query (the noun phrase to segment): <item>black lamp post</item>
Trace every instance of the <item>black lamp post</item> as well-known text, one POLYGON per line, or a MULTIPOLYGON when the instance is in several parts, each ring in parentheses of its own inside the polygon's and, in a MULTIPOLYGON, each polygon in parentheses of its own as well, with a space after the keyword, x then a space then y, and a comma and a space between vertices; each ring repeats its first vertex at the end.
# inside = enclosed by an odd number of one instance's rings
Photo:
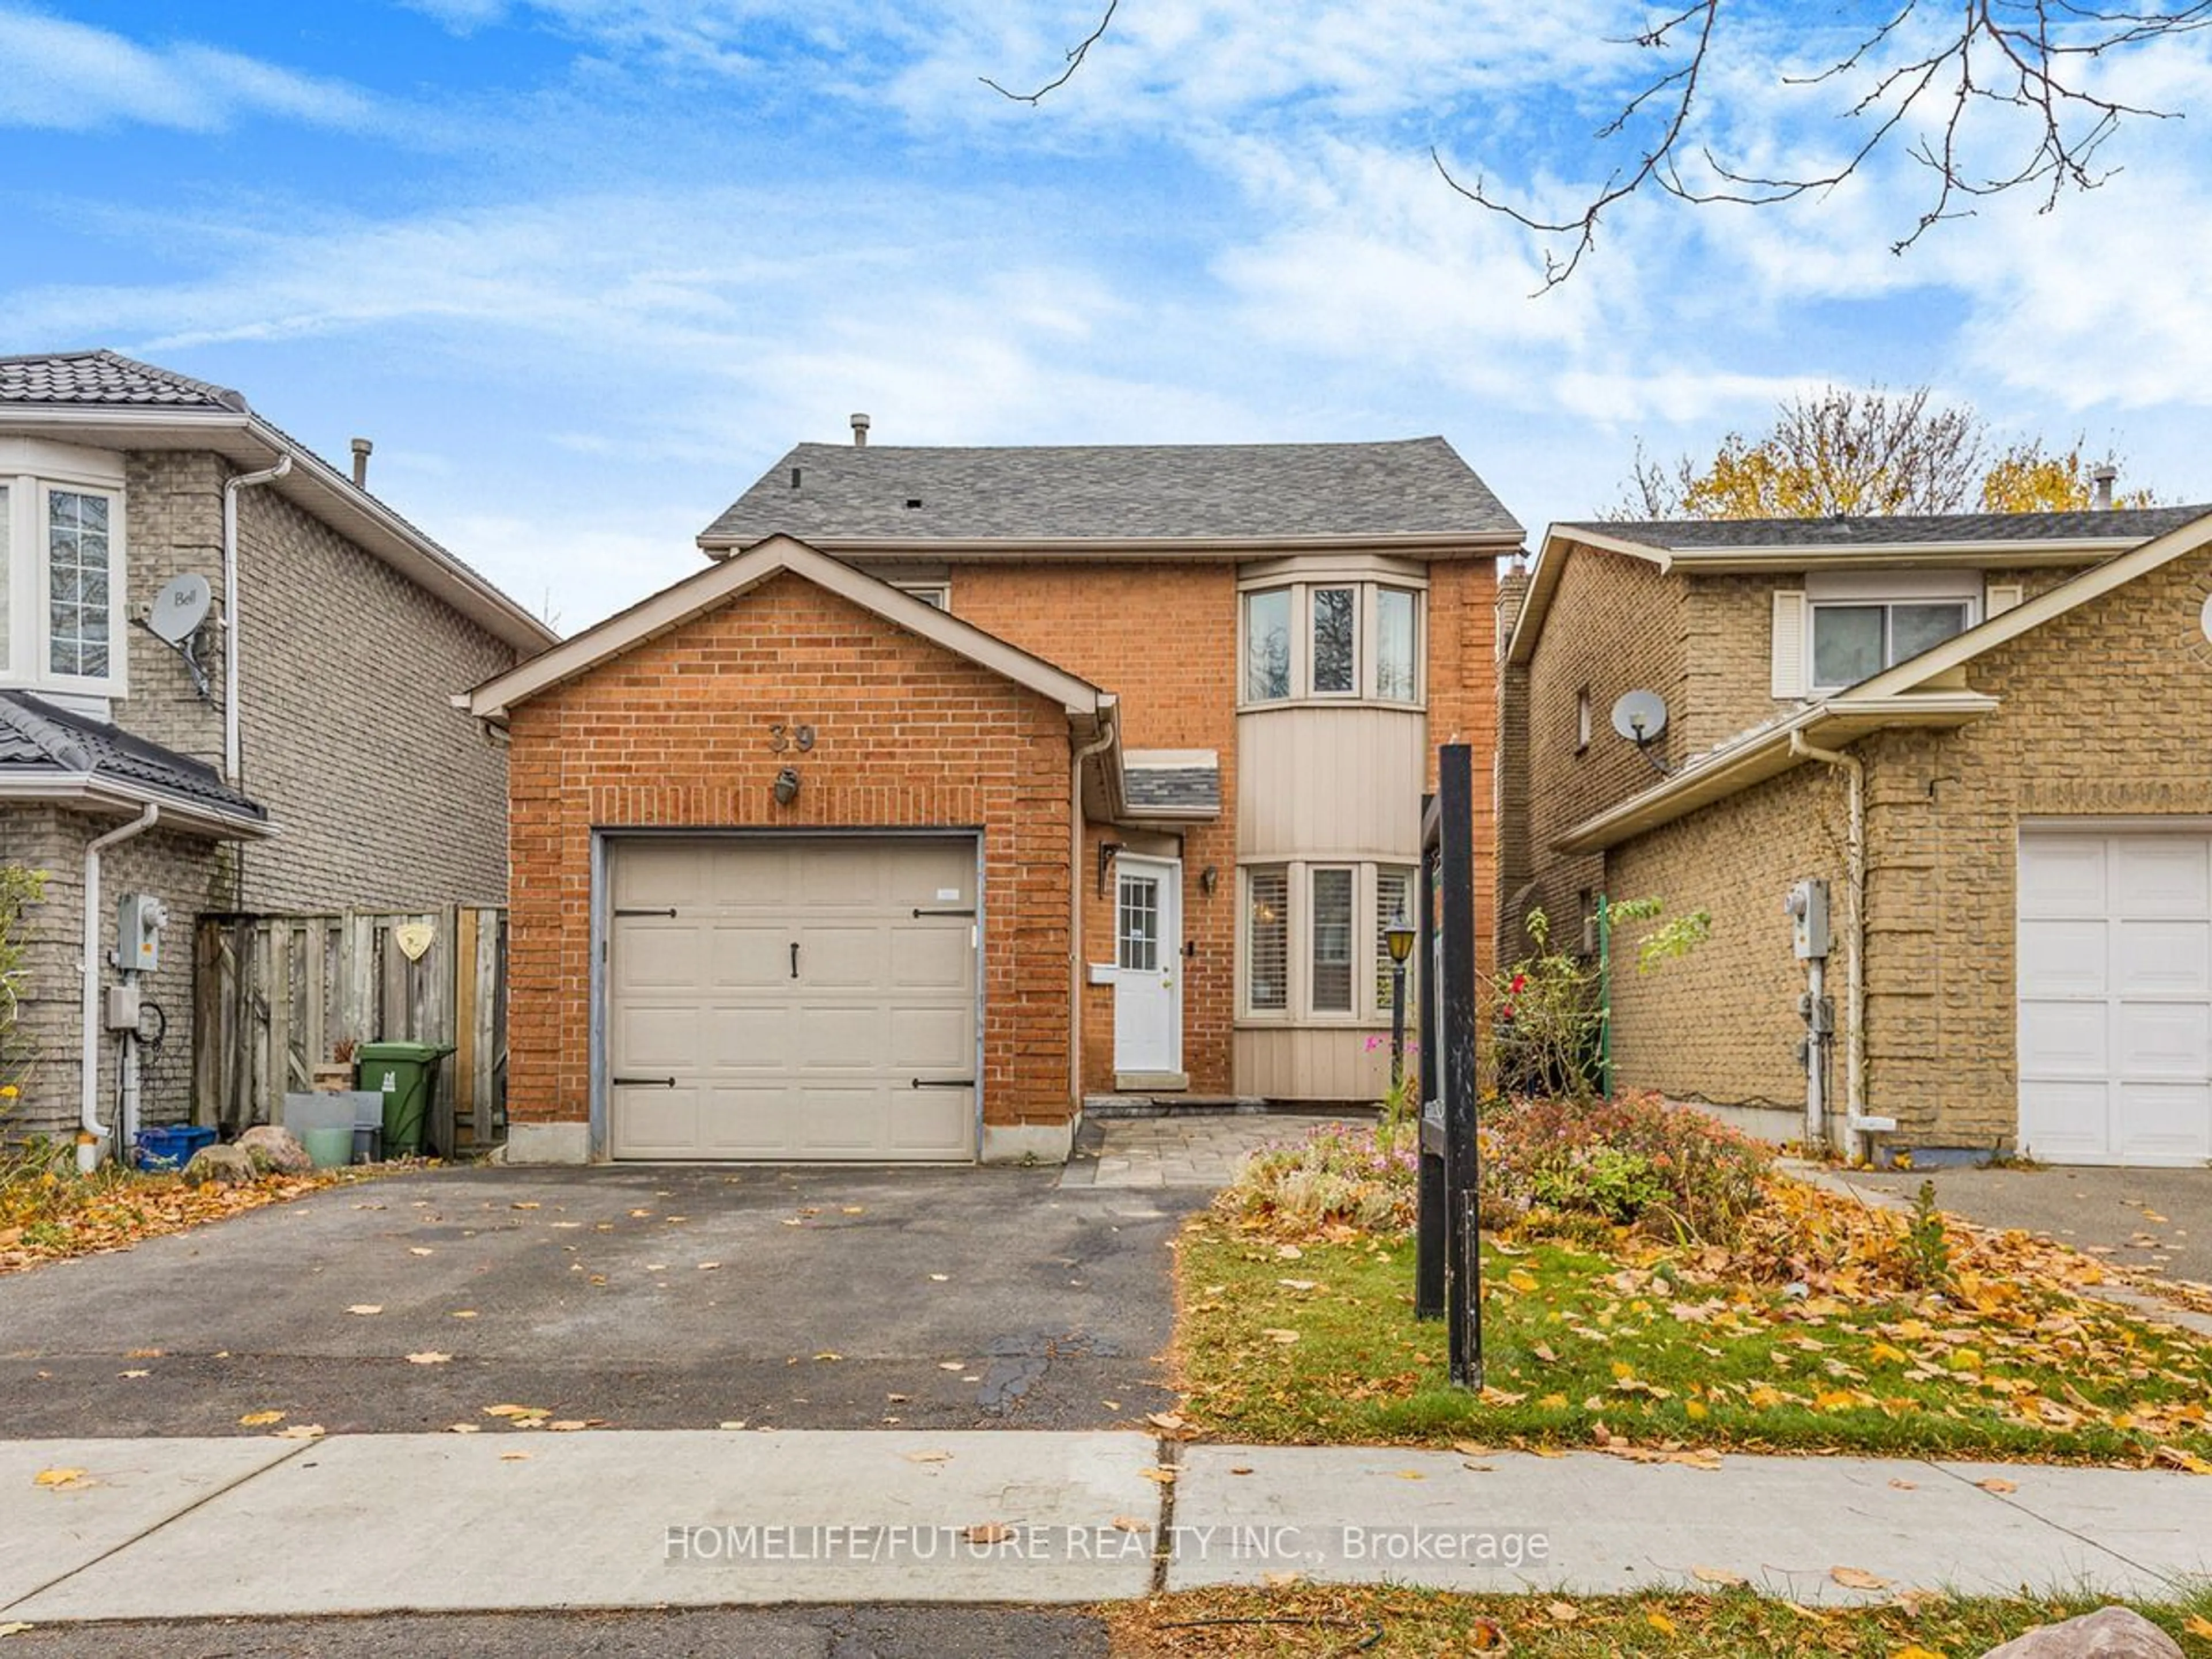
POLYGON ((1416 940, 1416 932, 1409 921, 1401 915, 1394 918, 1384 930, 1385 941, 1392 963, 1392 1006, 1391 1085, 1395 1093, 1402 1085, 1405 1039, 1405 1003, 1406 965, 1416 940))

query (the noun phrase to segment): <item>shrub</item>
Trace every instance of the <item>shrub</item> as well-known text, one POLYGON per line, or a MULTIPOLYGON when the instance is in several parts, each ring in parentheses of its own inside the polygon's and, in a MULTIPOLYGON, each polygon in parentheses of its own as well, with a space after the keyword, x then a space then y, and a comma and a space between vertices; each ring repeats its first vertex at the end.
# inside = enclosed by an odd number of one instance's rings
POLYGON ((1655 1094, 1626 1092, 1608 1102, 1498 1099, 1486 1110, 1482 1124, 1484 1180, 1493 1209, 1542 1207, 1563 1216, 1592 1217, 1615 1225, 1632 1226, 1668 1239, 1728 1244, 1738 1237, 1745 1218, 1761 1202, 1761 1182, 1772 1168, 1771 1151, 1703 1112, 1670 1106, 1655 1094))
POLYGON ((1214 1211, 1247 1230, 1286 1237, 1309 1237, 1338 1231, 1394 1236, 1411 1229, 1416 1221, 1418 1183, 1417 1125, 1388 1121, 1372 1127, 1334 1123, 1317 1127, 1297 1141, 1261 1147, 1246 1160, 1232 1183, 1215 1198, 1214 1211))

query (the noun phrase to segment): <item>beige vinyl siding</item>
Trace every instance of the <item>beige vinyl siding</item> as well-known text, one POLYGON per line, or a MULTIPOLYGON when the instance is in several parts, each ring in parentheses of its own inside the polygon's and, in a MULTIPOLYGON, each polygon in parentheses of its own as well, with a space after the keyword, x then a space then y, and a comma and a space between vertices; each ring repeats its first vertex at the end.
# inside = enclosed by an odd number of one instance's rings
POLYGON ((1419 805, 1425 781, 1425 717, 1419 712, 1382 708, 1289 706, 1243 714, 1238 721, 1237 851, 1242 862, 1297 857, 1315 861, 1360 857, 1411 862, 1419 846, 1419 805))
POLYGON ((1238 1092, 1274 1099, 1341 1102, 1370 1102, 1379 1100, 1389 1080, 1388 1042, 1369 1043, 1377 1033, 1362 1029, 1288 1027, 1273 1030, 1244 1027, 1235 1033, 1235 1073, 1238 1092))

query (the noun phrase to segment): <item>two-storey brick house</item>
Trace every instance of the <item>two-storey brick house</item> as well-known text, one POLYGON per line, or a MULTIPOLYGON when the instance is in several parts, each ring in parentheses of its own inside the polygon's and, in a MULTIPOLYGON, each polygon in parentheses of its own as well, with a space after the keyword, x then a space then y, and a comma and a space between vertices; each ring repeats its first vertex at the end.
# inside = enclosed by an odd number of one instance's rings
POLYGON ((1835 1009, 1829 1133, 1926 1150, 2021 1149, 2049 1162, 2203 1163, 2212 1153, 2212 507, 2056 514, 1553 526, 1510 611, 1500 693, 1508 777, 1501 846, 1500 952, 1525 953, 1525 918, 1540 905, 1571 945, 1600 895, 1711 911, 1710 940, 1648 975, 1619 961, 1613 974, 1613 1051, 1619 1083, 1716 1103, 1779 1109, 1772 1127, 1788 1133, 1804 1117, 1799 999, 1808 984, 1781 900, 1802 878, 1828 882, 1834 926, 1826 987, 1835 1009), (1641 749, 1611 726, 1613 703, 1632 690, 1664 698, 1666 729, 1641 749))
POLYGON ((1520 528, 1442 439, 1382 444, 935 448, 801 444, 701 535, 713 567, 478 689, 476 712, 510 732, 513 810, 510 1143, 515 1158, 1060 1158, 1086 1094, 1371 1100, 1383 1084, 1390 988, 1380 929, 1412 901, 1420 802, 1438 742, 1493 743, 1495 558, 1518 548, 1520 528))
POLYGON ((163 1039, 142 1049, 140 1121, 173 1123, 192 1114, 194 920, 204 912, 408 908, 501 900, 505 895, 505 759, 451 696, 557 636, 412 525, 257 414, 237 392, 103 351, 0 358, 0 860, 46 872, 44 897, 26 914, 12 1109, 0 1116, 0 1134, 71 1132, 87 1120, 112 1132, 118 1050, 98 994, 114 977, 117 894, 146 892, 169 914, 156 971, 141 975, 146 1033, 163 1039), (161 594, 196 589, 205 616, 173 648, 146 624, 161 594), (88 916, 87 884, 101 890, 88 916))

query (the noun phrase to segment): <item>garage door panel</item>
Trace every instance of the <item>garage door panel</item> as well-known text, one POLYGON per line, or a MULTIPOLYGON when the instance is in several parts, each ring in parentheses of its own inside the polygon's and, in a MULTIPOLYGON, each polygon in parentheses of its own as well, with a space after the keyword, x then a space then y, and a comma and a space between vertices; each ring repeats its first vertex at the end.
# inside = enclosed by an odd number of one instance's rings
POLYGON ((2120 1085, 2121 1157, 2128 1162, 2192 1163, 2212 1158, 2212 1089, 2201 1085, 2130 1083, 2120 1085))
POLYGON ((673 903, 696 921, 617 920, 609 977, 616 1068, 676 1076, 678 1090, 612 1090, 611 1141, 617 1157, 667 1158, 967 1159, 974 1155, 975 1097, 973 1089, 912 1091, 915 1077, 968 1078, 975 1066, 976 938, 970 920, 914 916, 916 908, 972 908, 975 873, 973 842, 854 838, 769 842, 734 838, 616 844, 611 855, 613 891, 673 903), (633 858, 647 876, 632 880, 633 858))
POLYGON ((2115 953, 2115 988, 2121 994, 2160 994, 2203 996, 2212 992, 2212 922, 2185 921, 2126 921, 2116 924, 2118 947, 2115 953))
POLYGON ((2207 851, 2201 839, 2148 837, 2115 837, 2112 866, 2113 896, 2118 915, 2127 918, 2206 918, 2212 909, 2212 883, 2208 880, 2207 851))
POLYGON ((2056 1163, 2102 1161, 2109 1157, 2110 1134, 2106 1116, 2109 1105, 2109 1087, 2102 1079, 2076 1083, 2039 1080, 2021 1084, 2020 1139, 2025 1150, 2039 1159, 2056 1163))
POLYGON ((2107 914, 2106 846, 2103 838, 2041 835, 2023 840, 2020 849, 2019 913, 2021 917, 2076 917, 2102 921, 2107 914))
POLYGON ((2024 920, 2020 926, 2019 966, 2021 995, 2031 997, 2103 994, 2106 988, 2106 936, 2109 925, 2102 921, 2024 920))
POLYGON ((2020 1048, 2023 1075, 2103 1079, 2110 1071, 2109 1033, 2110 1018, 2107 1004, 2101 1000, 2093 1003, 2039 1003, 2021 1005, 2020 1048))
POLYGON ((975 960, 973 937, 969 926, 929 926, 925 923, 896 930, 890 939, 890 984, 902 990, 936 988, 958 991, 971 983, 975 960))
POLYGON ((706 947, 701 927, 667 921, 650 923, 617 918, 614 927, 615 986, 619 992, 644 991, 693 985, 698 979, 706 947))
POLYGON ((2097 834, 2026 832, 2021 840, 2018 945, 2021 1144, 2035 1156, 2055 1162, 2191 1164, 2212 1156, 2212 839, 2200 830, 2148 828, 2097 834))

